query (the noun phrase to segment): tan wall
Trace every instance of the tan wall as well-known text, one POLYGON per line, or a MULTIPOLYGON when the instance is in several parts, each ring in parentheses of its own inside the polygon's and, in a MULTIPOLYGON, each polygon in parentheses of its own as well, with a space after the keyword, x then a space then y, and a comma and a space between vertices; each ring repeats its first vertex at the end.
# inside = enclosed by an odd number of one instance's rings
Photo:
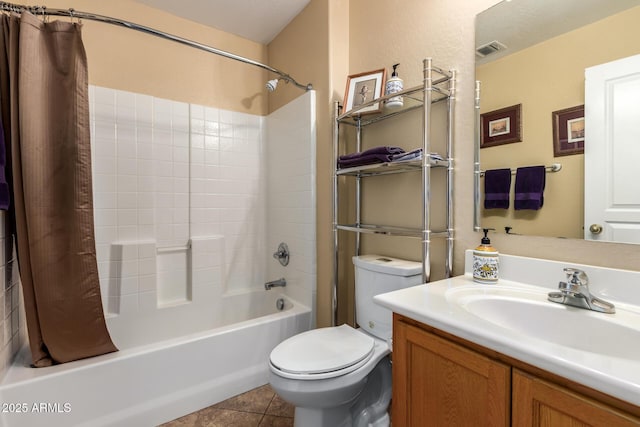
MULTIPOLYGON (((491 0, 469 2, 465 0, 436 0, 430 1, 414 0, 399 2, 374 3, 364 0, 351 0, 350 23, 350 73, 375 69, 398 62, 402 63, 401 74, 407 84, 416 84, 421 81, 419 60, 430 55, 443 67, 455 67, 459 73, 459 86, 455 128, 456 141, 454 157, 456 170, 454 187, 455 231, 455 274, 463 273, 464 250, 477 246, 481 235, 473 231, 473 156, 474 104, 473 95, 475 75, 474 30, 475 15, 497 1, 491 0)), ((597 243, 571 239, 500 235, 493 238, 492 243, 503 253, 638 270, 640 266, 637 261, 640 257, 640 246, 617 244, 597 243)), ((371 249, 402 254, 404 245, 388 239, 371 249)), ((403 220, 412 221, 404 209, 399 208, 392 212, 385 213, 386 219, 395 223, 403 220)), ((411 197, 411 189, 396 188, 395 191, 411 197)), ((412 258, 420 257, 418 252, 412 258)))
MULTIPOLYGON (((83 24, 83 38, 88 59, 90 84, 153 95, 158 97, 262 115, 267 114, 267 93, 264 89, 268 74, 262 69, 129 29, 93 21, 85 20, 83 24)), ((266 63, 268 58, 266 46, 180 18, 130 0, 114 0, 97 2, 88 0, 47 0, 47 8, 71 9, 114 17, 150 27, 261 62, 266 63)), ((27 4, 41 4, 41 2, 28 0, 27 4)))
MULTIPOLYGON (((349 4, 348 0, 311 0, 310 4, 269 44, 270 65, 285 70, 302 83, 312 82, 317 94, 317 131, 316 154, 317 242, 317 326, 326 326, 331 324, 332 316, 331 302, 332 264, 331 188, 332 152, 332 104, 334 100, 341 99, 346 79, 348 63, 348 28, 349 4)), ((300 94, 300 90, 285 84, 283 92, 279 89, 271 95, 269 108, 271 112, 300 94)))
POLYGON ((478 67, 476 78, 482 82, 481 113, 517 104, 522 104, 522 142, 481 149, 481 169, 528 166, 543 164, 562 163, 561 173, 547 174, 544 208, 539 211, 514 211, 512 202, 510 210, 494 209, 483 211, 482 225, 503 232, 505 226, 513 226, 513 232, 528 235, 555 236, 575 238, 583 238, 584 188, 584 155, 554 157, 553 149, 551 112, 584 104, 584 69, 591 66, 640 53, 640 44, 620 42, 630 39, 640 40, 640 27, 632 23, 640 21, 640 6, 630 10, 478 67))

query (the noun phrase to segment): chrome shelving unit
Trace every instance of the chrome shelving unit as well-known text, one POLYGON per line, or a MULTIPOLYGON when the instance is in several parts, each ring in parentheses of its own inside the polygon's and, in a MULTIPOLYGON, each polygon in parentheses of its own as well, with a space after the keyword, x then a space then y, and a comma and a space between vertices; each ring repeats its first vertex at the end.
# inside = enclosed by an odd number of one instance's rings
POLYGON ((423 84, 362 104, 347 112, 341 112, 341 107, 338 102, 334 103, 333 148, 333 162, 334 166, 332 195, 333 211, 333 249, 334 253, 333 272, 333 323, 337 325, 337 297, 339 257, 338 252, 338 232, 342 230, 356 233, 355 252, 360 255, 360 234, 378 234, 422 239, 422 278, 425 283, 430 281, 431 271, 431 238, 446 238, 445 273, 447 277, 451 276, 453 260, 453 209, 452 205, 453 191, 453 125, 456 75, 455 71, 446 71, 433 66, 431 57, 423 60, 423 84), (422 132, 423 159, 401 162, 381 163, 342 169, 336 169, 339 152, 341 126, 355 126, 356 151, 362 151, 362 132, 363 128, 418 109, 423 109, 422 132), (420 171, 422 175, 422 228, 419 229, 361 223, 361 180, 367 177, 420 171), (431 175, 432 169, 441 169, 446 175, 446 224, 444 230, 431 230, 431 175), (355 181, 355 224, 338 224, 338 212, 339 208, 338 187, 340 177, 353 177, 355 181), (437 156, 431 155, 432 138, 431 134, 432 122, 432 104, 443 102, 447 103, 446 126, 446 153, 441 153, 437 156), (390 110, 383 109, 380 113, 362 115, 358 112, 379 102, 384 103, 388 98, 402 96, 404 102, 401 108, 390 110))

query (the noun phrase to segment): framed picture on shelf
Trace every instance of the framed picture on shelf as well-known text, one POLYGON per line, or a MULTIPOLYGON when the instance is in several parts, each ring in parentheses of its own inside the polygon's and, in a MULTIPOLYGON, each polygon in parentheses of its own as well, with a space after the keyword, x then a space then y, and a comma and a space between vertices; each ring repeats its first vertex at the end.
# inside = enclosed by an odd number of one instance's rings
MULTIPOLYGON (((347 81, 343 105, 343 111, 346 112, 363 104, 366 104, 382 96, 386 75, 386 68, 347 76, 347 81)), ((381 111, 382 107, 381 103, 377 102, 362 108, 357 111, 358 114, 362 114, 373 113, 381 111)))
POLYGON ((584 153, 585 131, 584 105, 581 105, 552 112, 553 138, 554 157, 578 154, 584 153))
POLYGON ((521 135, 521 104, 518 104, 497 110, 481 114, 481 141, 480 148, 484 148, 523 141, 521 135))

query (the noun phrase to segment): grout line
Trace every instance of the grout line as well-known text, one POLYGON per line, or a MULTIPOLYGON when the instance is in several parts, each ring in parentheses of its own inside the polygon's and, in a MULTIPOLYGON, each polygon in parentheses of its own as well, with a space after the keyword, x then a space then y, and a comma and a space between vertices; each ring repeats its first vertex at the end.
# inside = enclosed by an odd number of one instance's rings
POLYGON ((274 394, 271 399, 269 403, 266 408, 264 413, 266 414, 268 410, 273 402, 276 396, 276 395, 275 391, 274 394))

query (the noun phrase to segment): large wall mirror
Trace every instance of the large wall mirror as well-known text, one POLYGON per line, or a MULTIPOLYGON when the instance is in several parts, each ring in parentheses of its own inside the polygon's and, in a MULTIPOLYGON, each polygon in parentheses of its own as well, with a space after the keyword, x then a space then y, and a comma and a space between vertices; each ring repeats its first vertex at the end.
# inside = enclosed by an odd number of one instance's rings
POLYGON ((476 78, 478 82, 475 189, 475 228, 491 228, 503 233, 636 243, 640 243, 640 108, 640 0, 504 0, 476 17, 476 78), (590 216, 595 208, 614 216, 608 219, 590 216), (544 191, 540 191, 540 166, 544 166, 544 191), (612 75, 611 63, 618 67, 624 62, 624 70, 612 75), (508 179, 505 168, 512 172, 508 179), (615 136, 617 142, 608 142, 615 136))

